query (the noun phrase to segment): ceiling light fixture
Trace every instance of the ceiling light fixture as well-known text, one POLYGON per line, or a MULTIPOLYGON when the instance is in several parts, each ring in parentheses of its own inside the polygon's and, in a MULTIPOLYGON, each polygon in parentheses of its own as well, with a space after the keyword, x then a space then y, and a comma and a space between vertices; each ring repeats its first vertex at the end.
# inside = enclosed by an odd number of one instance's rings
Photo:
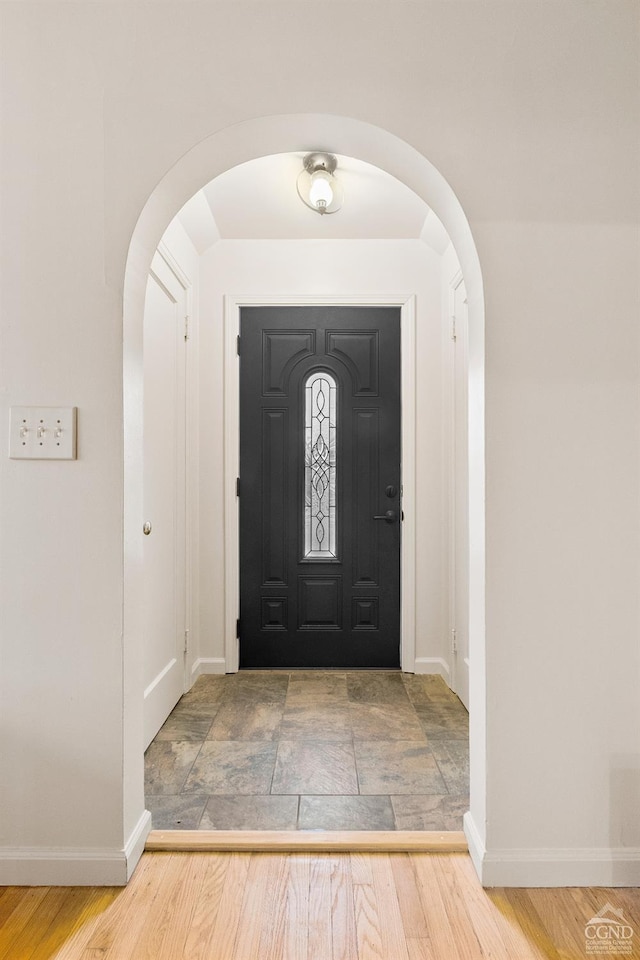
POLYGON ((321 152, 314 152, 307 155, 303 162, 304 166, 297 179, 297 188, 298 194, 305 205, 322 215, 334 213, 341 208, 344 194, 342 186, 334 175, 337 165, 336 157, 330 154, 321 152))

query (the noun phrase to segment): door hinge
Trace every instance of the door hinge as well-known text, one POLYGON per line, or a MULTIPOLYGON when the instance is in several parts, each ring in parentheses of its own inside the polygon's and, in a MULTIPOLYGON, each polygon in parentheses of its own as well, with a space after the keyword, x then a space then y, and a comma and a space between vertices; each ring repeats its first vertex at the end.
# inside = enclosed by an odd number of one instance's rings
POLYGON ((240 497, 240 479, 241 478, 237 477, 236 482, 236 497, 240 497))
POLYGON ((240 637, 240 619, 237 619, 236 624, 236 638, 239 639, 240 637))
POLYGON ((456 630, 452 629, 451 633, 452 641, 452 652, 456 655, 458 651, 457 644, 457 639, 456 630))
POLYGON ((456 328, 456 320, 454 315, 452 318, 451 316, 451 339, 454 341, 458 340, 457 339, 456 328))
POLYGON ((188 649, 189 631, 185 629, 184 636, 184 649, 183 651, 185 655, 188 653, 188 649))
POLYGON ((187 314, 184 319, 184 340, 187 341, 190 337, 190 318, 187 314))
POLYGON ((241 350, 241 338, 239 334, 237 337, 237 345, 236 343, 237 349, 237 355, 240 356, 241 350))

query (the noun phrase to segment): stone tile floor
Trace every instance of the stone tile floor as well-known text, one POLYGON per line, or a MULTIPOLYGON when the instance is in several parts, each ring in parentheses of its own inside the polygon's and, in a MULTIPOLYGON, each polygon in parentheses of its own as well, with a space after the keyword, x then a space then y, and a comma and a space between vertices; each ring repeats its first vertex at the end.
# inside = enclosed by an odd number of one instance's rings
POLYGON ((201 676, 176 706, 145 754, 146 803, 156 829, 262 830, 460 830, 468 801, 468 713, 440 677, 387 671, 241 671, 237 674, 201 676))

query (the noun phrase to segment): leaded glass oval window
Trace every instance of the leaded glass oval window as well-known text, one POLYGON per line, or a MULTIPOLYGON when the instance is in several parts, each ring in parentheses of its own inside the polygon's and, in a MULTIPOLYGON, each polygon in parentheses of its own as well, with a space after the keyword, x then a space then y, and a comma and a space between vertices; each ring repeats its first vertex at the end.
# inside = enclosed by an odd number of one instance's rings
POLYGON ((337 558, 336 545, 336 475, 337 389, 335 380, 331 374, 323 371, 314 371, 305 383, 305 456, 304 489, 304 559, 333 559, 337 558))

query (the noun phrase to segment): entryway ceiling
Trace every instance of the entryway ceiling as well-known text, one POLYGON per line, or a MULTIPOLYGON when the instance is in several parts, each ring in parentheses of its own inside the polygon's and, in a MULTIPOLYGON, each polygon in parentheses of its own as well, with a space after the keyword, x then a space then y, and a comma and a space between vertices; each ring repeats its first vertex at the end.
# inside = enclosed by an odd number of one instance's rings
POLYGON ((215 178, 188 202, 178 216, 200 253, 218 239, 321 239, 344 240, 381 239, 421 239, 442 254, 449 241, 440 223, 424 201, 396 178, 369 163, 338 155, 336 175, 344 186, 344 204, 336 214, 321 216, 305 206, 297 194, 296 181, 303 164, 304 153, 266 156, 238 165, 215 178))

